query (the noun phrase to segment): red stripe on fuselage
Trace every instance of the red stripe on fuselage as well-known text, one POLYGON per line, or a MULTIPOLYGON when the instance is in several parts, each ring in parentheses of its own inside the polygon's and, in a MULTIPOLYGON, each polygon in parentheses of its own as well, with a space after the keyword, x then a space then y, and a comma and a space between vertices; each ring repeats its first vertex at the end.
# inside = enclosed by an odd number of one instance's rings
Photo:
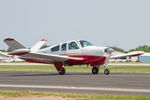
POLYGON ((28 52, 19 52, 15 53, 10 53, 7 55, 24 55, 30 53, 28 52))
POLYGON ((41 63, 47 64, 51 64, 51 63, 44 61, 36 60, 36 59, 24 58, 20 58, 28 62, 41 63))
POLYGON ((85 60, 68 60, 64 62, 67 63, 69 65, 75 65, 86 64, 90 64, 92 66, 102 65, 105 64, 106 57, 101 56, 97 56, 85 55, 69 55, 69 57, 76 58, 81 58, 85 60))

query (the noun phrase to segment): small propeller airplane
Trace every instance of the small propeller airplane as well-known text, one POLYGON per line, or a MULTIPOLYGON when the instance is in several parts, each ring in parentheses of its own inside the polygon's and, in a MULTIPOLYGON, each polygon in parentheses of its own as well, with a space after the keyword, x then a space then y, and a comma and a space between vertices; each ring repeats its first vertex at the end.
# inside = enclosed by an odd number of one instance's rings
POLYGON ((54 65, 58 72, 58 74, 62 75, 66 72, 64 67, 63 66, 83 65, 89 65, 93 67, 92 70, 92 74, 98 74, 99 72, 100 66, 103 65, 105 66, 104 74, 108 76, 110 72, 108 68, 109 59, 112 58, 118 58, 128 56, 138 56, 143 54, 145 52, 139 51, 132 52, 125 54, 112 56, 111 54, 114 50, 112 48, 106 47, 101 47, 95 46, 89 42, 84 40, 74 40, 56 45, 48 47, 44 49, 40 49, 45 43, 47 40, 44 39, 35 44, 31 49, 26 48, 21 44, 14 39, 12 38, 7 38, 3 41, 14 51, 8 54, 11 55, 16 55, 20 58, 28 62, 32 62, 50 64, 54 64, 54 65))

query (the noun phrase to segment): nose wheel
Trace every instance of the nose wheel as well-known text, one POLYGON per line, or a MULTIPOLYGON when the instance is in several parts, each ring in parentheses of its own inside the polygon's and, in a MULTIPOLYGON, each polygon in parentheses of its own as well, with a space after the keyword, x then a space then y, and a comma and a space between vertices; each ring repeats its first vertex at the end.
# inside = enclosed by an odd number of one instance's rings
POLYGON ((109 69, 105 69, 104 72, 105 75, 109 75, 110 73, 109 69))

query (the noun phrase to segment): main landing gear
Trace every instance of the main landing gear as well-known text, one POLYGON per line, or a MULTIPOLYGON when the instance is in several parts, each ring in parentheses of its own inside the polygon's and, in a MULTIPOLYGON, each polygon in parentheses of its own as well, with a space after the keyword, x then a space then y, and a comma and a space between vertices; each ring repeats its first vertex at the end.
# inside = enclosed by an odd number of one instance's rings
POLYGON ((98 74, 99 72, 99 67, 101 66, 94 66, 92 69, 92 74, 98 74))
POLYGON ((59 71, 58 72, 59 75, 64 75, 65 73, 66 72, 64 67, 61 67, 63 68, 59 71))
MULTIPOLYGON (((99 70, 100 66, 94 66, 92 69, 92 74, 98 74, 99 72, 99 70)), ((107 75, 111 74, 110 73, 109 69, 106 67, 105 71, 104 69, 104 74, 107 75)))
POLYGON ((54 63, 55 67, 57 70, 59 75, 64 75, 66 71, 65 72, 65 68, 64 68, 62 63, 60 62, 56 62, 58 63, 54 63))

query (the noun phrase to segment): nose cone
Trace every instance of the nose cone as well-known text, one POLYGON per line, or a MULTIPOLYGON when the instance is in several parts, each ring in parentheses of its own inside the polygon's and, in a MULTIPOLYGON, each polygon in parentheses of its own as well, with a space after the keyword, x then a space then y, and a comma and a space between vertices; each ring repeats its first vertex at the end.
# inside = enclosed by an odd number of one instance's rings
POLYGON ((107 48, 106 47, 105 52, 110 54, 111 53, 115 50, 111 48, 107 48))

